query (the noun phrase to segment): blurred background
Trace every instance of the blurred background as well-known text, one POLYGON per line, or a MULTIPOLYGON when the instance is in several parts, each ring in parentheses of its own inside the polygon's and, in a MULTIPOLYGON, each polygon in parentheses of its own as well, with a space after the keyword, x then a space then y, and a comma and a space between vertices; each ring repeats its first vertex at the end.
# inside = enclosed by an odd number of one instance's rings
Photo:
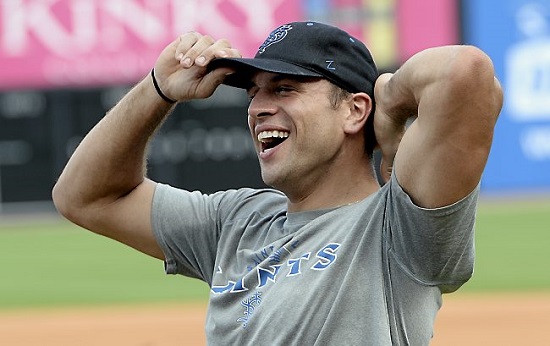
MULTIPOLYGON (((368 44, 381 71, 392 71, 414 53, 428 47, 445 44, 472 44, 480 47, 491 56, 506 93, 506 102, 496 132, 494 146, 481 187, 485 194, 526 195, 550 191, 550 2, 546 0, 461 1, 453 0, 286 0, 264 1, 220 0, 197 1, 185 0, 62 0, 50 1, 28 0, 1 0, 0 5, 0 211, 7 212, 27 207, 48 206, 51 188, 72 152, 84 135, 120 98, 130 87, 148 73, 161 49, 180 33, 193 30, 228 39, 247 56, 253 56, 258 46, 275 26, 284 22, 307 19, 339 25, 368 44)), ((223 86, 210 100, 182 104, 156 137, 151 149, 150 174, 152 178, 178 186, 210 192, 231 187, 261 186, 256 159, 246 128, 245 97, 241 91, 223 86)))
MULTIPOLYGON (((148 74, 161 50, 179 34, 192 30, 229 40, 247 56, 252 56, 271 30, 282 23, 299 20, 316 20, 340 26, 369 46, 381 71, 391 72, 413 54, 425 48, 448 44, 473 44, 484 50, 492 59, 505 92, 505 102, 494 137, 494 144, 481 186, 482 200, 478 219, 476 276, 465 288, 466 292, 550 292, 550 57, 550 0, 155 0, 0 0, 0 310, 42 307, 177 301, 205 301, 209 289, 191 280, 167 278, 162 275, 162 264, 87 232, 56 218, 50 195, 52 187, 74 149, 89 130, 138 81, 148 74)), ((187 189, 207 192, 245 186, 262 187, 257 161, 249 136, 246 121, 246 94, 222 85, 210 99, 180 104, 152 141, 148 174, 155 180, 187 189)))

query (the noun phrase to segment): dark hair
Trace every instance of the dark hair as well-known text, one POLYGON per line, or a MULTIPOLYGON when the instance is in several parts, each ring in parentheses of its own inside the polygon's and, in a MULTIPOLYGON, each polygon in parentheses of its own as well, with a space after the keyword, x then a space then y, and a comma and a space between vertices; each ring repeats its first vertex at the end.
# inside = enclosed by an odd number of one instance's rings
MULTIPOLYGON (((375 103, 373 99, 371 111, 368 117, 364 126, 365 151, 370 159, 372 159, 374 150, 377 144, 375 135, 374 131, 374 127, 373 120, 374 122, 375 103)), ((350 98, 353 94, 331 82, 332 87, 332 91, 330 93, 329 100, 333 108, 339 107, 342 102, 350 98)))

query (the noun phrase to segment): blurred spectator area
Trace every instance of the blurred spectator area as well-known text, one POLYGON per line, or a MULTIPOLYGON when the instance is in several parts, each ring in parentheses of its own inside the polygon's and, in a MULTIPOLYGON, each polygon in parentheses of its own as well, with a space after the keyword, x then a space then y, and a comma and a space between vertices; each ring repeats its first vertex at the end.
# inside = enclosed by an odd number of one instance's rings
MULTIPOLYGON (((228 39, 247 56, 252 56, 271 30, 282 23, 298 20, 316 20, 340 26, 368 44, 381 71, 393 71, 412 54, 426 48, 446 44, 470 43, 480 46, 493 58, 499 79, 506 84, 510 79, 513 92, 523 97, 505 107, 495 144, 482 188, 486 191, 496 191, 549 188, 550 184, 550 107, 548 25, 549 1, 401 0, 184 0, 56 0, 0 0, 0 207, 21 202, 50 201, 51 188, 71 154, 83 137, 136 82, 146 77, 163 47, 181 33, 193 30, 228 39), (502 174, 511 154, 519 156, 537 175, 529 176, 529 172, 502 174)), ((246 97, 241 91, 222 86, 211 99, 181 104, 155 137, 150 151, 149 174, 153 179, 188 189, 208 192, 242 186, 263 187, 246 123, 246 97)))

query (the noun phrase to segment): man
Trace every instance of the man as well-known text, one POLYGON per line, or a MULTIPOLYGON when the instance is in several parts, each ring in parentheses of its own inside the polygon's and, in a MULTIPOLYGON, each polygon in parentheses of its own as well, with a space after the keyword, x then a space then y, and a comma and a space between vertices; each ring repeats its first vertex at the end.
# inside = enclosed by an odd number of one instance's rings
POLYGON ((434 319, 441 304, 441 294, 456 290, 471 277, 473 262, 473 230, 480 179, 490 150, 493 131, 502 103, 502 93, 489 58, 477 48, 465 46, 439 47, 420 52, 405 63, 396 73, 379 75, 367 47, 340 29, 319 23, 299 22, 277 27, 260 48, 254 59, 240 59, 240 54, 226 42, 192 32, 181 36, 161 53, 150 76, 142 81, 90 131, 72 156, 53 191, 54 202, 62 214, 75 223, 165 261, 166 271, 206 280, 211 288, 206 330, 209 345, 261 344, 284 345, 427 345, 431 339, 434 319), (250 99, 248 122, 260 163, 263 180, 275 189, 240 189, 205 195, 158 184, 144 177, 147 142, 176 103, 210 96, 222 82, 247 89, 250 99), (382 176, 388 182, 380 188, 373 168, 372 151, 376 142, 382 153, 382 176), (417 117, 411 126, 405 126, 409 117, 417 117))

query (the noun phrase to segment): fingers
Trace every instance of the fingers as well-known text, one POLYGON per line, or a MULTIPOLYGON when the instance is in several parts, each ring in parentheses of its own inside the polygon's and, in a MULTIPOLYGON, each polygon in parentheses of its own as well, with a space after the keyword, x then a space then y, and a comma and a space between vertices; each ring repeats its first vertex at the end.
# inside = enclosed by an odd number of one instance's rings
POLYGON ((179 42, 177 45, 175 53, 175 57, 179 62, 182 67, 187 68, 194 66, 204 67, 211 61, 216 58, 229 57, 241 57, 239 51, 231 47, 229 42, 223 39, 215 41, 213 38, 207 35, 202 35, 196 32, 189 32, 179 37, 179 42))
POLYGON ((155 75, 160 88, 167 97, 178 101, 209 97, 223 81, 226 75, 232 73, 232 69, 222 68, 213 71, 207 71, 206 67, 213 59, 225 57, 241 57, 240 52, 232 47, 227 40, 214 40, 212 37, 195 32, 189 32, 179 37, 163 50, 155 65, 155 75))

